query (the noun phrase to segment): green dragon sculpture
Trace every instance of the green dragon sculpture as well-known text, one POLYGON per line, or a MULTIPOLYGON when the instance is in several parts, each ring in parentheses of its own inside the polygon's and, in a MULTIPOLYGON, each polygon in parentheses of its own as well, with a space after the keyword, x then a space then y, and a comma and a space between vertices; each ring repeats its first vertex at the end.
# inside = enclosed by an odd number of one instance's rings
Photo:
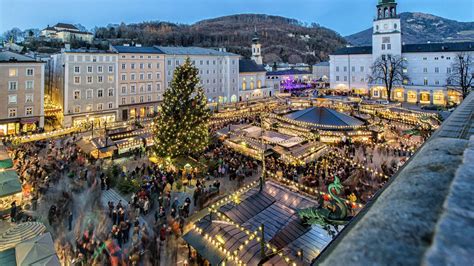
POLYGON ((335 210, 331 210, 327 208, 323 208, 321 203, 321 207, 312 207, 304 209, 299 210, 298 214, 300 218, 304 223, 309 225, 318 224, 324 227, 328 225, 344 225, 352 218, 348 216, 348 209, 343 199, 339 198, 338 196, 343 188, 339 178, 335 176, 334 182, 328 186, 328 192, 331 197, 331 203, 335 206, 335 210), (333 192, 334 189, 335 195, 333 192))

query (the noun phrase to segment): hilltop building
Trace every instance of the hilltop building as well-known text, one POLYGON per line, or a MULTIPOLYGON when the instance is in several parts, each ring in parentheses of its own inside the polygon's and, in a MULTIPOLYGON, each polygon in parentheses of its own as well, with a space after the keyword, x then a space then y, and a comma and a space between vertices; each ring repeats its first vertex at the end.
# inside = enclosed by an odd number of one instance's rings
POLYGON ((52 27, 48 25, 46 28, 41 31, 40 36, 43 37, 54 40, 58 40, 67 43, 69 43, 74 40, 87 42, 90 43, 93 41, 93 34, 89 32, 85 32, 80 30, 75 26, 71 24, 63 23, 58 23, 52 27))

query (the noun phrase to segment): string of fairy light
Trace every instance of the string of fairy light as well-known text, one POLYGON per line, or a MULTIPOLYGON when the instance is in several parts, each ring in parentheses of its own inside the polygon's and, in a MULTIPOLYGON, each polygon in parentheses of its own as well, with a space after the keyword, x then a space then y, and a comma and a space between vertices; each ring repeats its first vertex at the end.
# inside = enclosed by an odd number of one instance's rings
MULTIPOLYGON (((254 188, 260 182, 254 181, 208 207, 209 215, 215 214, 221 220, 234 227, 248 236, 233 252, 225 248, 225 243, 222 243, 222 240, 218 239, 217 235, 210 235, 204 232, 202 228, 197 225, 204 217, 192 223, 192 229, 201 235, 207 241, 223 254, 226 260, 235 262, 238 265, 246 265, 239 257, 239 252, 246 248, 254 238, 258 243, 262 239, 257 235, 262 232, 262 227, 258 227, 255 231, 252 232, 241 225, 235 222, 226 215, 218 210, 219 207, 231 202, 237 204, 241 203, 237 199, 243 194, 254 188)), ((267 242, 265 246, 275 254, 279 256, 289 265, 296 266, 296 263, 287 256, 283 254, 283 252, 278 250, 276 246, 274 246, 267 242)))

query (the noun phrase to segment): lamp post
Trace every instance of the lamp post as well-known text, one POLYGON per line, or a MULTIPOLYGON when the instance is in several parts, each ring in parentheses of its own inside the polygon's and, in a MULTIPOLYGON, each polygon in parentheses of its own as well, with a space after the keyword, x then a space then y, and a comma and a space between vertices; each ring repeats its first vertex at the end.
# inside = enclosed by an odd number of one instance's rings
POLYGON ((260 191, 262 191, 265 184, 266 167, 265 156, 266 145, 264 141, 264 132, 265 128, 264 123, 264 113, 260 113, 261 134, 262 153, 261 155, 262 163, 262 173, 260 177, 260 191))

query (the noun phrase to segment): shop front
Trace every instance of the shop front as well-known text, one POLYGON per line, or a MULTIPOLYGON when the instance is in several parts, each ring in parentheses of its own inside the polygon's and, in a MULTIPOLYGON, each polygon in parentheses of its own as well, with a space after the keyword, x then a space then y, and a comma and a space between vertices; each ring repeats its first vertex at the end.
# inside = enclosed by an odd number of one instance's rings
POLYGON ((420 104, 428 105, 431 104, 431 97, 430 92, 429 92, 423 91, 425 92, 420 92, 420 104))
POLYGON ((109 113, 93 115, 88 115, 77 117, 73 117, 72 120, 72 125, 75 127, 79 127, 87 125, 89 125, 93 123, 95 127, 102 127, 106 125, 108 123, 114 123, 116 120, 116 114, 115 112, 113 113, 109 113))
POLYGON ((440 90, 433 92, 433 104, 436 105, 444 106, 446 105, 445 92, 441 90, 440 90))
POLYGON ((373 98, 377 98, 386 99, 387 97, 387 93, 386 88, 381 86, 376 86, 378 87, 372 87, 371 90, 371 95, 373 98))
POLYGON ((409 90, 407 93, 407 102, 409 103, 416 104, 418 100, 417 93, 417 92, 413 90, 409 90))
POLYGON ((404 102, 405 100, 404 89, 402 88, 398 88, 394 89, 394 90, 392 94, 392 99, 399 102, 404 102))
POLYGON ((449 105, 456 104, 460 104, 462 100, 462 94, 458 91, 451 89, 450 88, 447 92, 448 99, 448 103, 449 105))
POLYGON ((20 131, 20 123, 18 122, 0 122, 0 136, 15 135, 19 133, 20 131))

